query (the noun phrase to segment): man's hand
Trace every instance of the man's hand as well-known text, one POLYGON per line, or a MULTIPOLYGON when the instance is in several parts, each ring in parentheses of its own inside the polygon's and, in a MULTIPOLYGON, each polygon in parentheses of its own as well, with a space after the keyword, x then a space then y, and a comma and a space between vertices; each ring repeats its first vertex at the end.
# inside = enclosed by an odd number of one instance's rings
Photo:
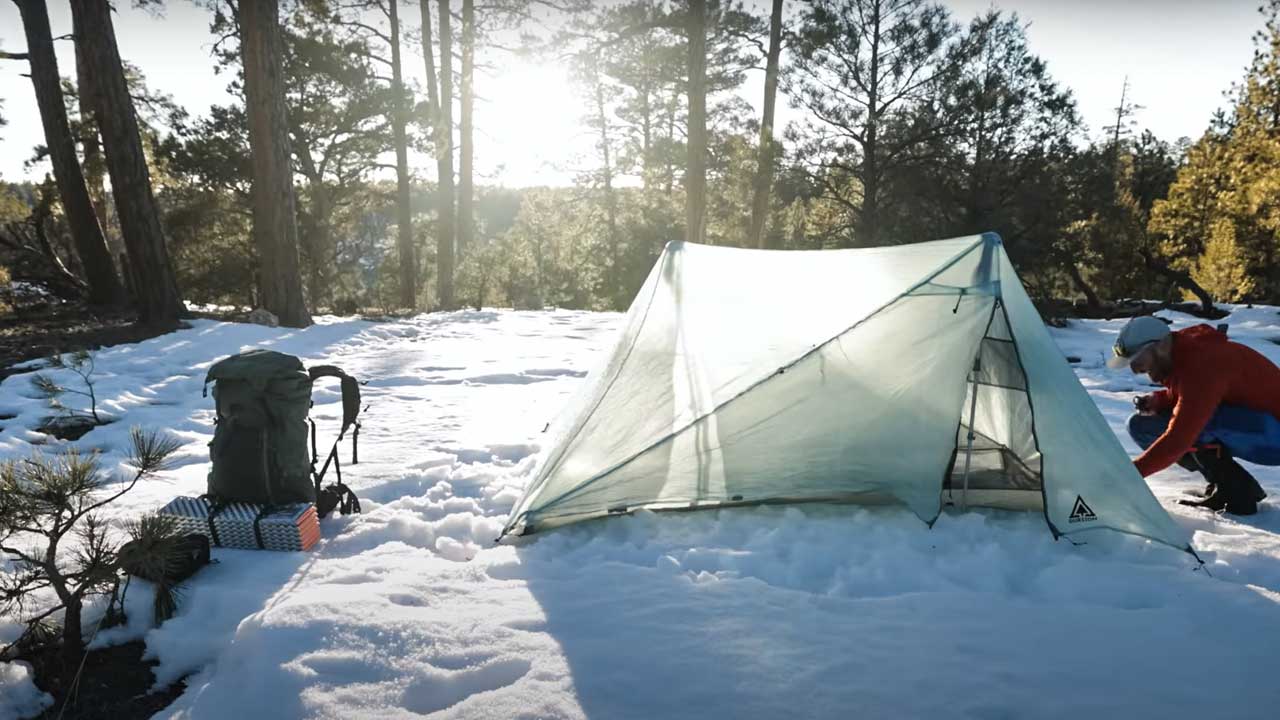
POLYGON ((1152 399, 1151 395, 1147 394, 1133 397, 1133 402, 1136 409, 1140 414, 1149 416, 1156 414, 1152 406, 1152 399))

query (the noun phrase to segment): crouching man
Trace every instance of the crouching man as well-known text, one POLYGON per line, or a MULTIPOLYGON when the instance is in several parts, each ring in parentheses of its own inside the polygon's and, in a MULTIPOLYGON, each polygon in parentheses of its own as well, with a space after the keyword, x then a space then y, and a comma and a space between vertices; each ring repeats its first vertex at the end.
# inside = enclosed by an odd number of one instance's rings
POLYGON ((1144 478, 1176 462, 1186 469, 1201 471, 1208 483, 1203 497, 1179 502, 1240 515, 1255 514, 1258 502, 1267 496, 1253 476, 1234 460, 1238 457, 1260 465, 1280 465, 1280 369, 1255 350, 1228 340, 1225 334, 1205 324, 1173 332, 1159 319, 1146 315, 1131 319, 1121 331, 1107 366, 1114 368, 1128 367, 1136 374, 1145 374, 1166 389, 1134 398, 1137 411, 1128 421, 1129 434, 1145 450, 1133 463, 1144 478))

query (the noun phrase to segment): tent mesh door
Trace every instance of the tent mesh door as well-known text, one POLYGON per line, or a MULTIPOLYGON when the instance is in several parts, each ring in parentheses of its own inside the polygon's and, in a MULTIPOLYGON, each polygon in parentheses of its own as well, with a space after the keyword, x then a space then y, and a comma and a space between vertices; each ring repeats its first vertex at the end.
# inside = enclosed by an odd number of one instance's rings
POLYGON ((996 310, 980 345, 976 364, 970 374, 968 388, 956 436, 956 450, 944 479, 944 502, 961 504, 964 487, 971 491, 1028 491, 1040 494, 1042 485, 1040 456, 1034 438, 1031 406, 1027 393, 1027 384, 1003 313, 996 310), (973 438, 971 446, 969 439, 971 407, 973 419, 973 438), (966 464, 968 468, 967 483, 965 475, 966 464))

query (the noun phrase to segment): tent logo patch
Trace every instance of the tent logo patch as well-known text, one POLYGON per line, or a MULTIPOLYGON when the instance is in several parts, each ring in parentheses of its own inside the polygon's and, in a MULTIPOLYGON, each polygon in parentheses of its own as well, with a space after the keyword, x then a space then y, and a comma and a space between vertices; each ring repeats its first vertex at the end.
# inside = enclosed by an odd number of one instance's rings
POLYGON ((1076 499, 1069 517, 1069 522, 1072 523, 1093 521, 1097 519, 1096 515, 1079 494, 1076 499))

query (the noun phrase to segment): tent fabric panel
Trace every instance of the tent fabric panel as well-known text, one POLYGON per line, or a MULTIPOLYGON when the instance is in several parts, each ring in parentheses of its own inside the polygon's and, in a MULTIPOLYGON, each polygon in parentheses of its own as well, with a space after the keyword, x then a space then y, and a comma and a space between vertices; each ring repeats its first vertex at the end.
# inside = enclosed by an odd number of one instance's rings
MULTIPOLYGON (((574 441, 581 436, 585 425, 594 416, 603 397, 616 385, 620 375, 630 359, 641 330, 650 319, 652 308, 666 264, 665 253, 653 267, 629 309, 611 350, 604 356, 603 362, 587 375, 583 387, 560 412, 548 435, 552 440, 550 448, 533 472, 533 477, 520 500, 513 509, 513 518, 534 505, 544 493, 560 491, 562 483, 553 481, 552 477, 574 445, 574 441)), ((662 322, 655 316, 653 322, 662 322)))
POLYGON ((562 514, 598 513, 603 508, 628 508, 659 500, 674 503, 760 502, 779 497, 820 497, 877 491, 903 502, 924 519, 931 520, 939 512, 941 482, 954 448, 955 422, 965 390, 965 369, 947 367, 953 355, 973 356, 989 314, 992 298, 965 298, 960 312, 953 314, 954 297, 905 297, 781 374, 614 471, 533 512, 532 521, 539 524, 562 514), (931 383, 918 382, 921 375, 935 378, 931 383))
POLYGON ((1175 523, 1155 498, 1094 403, 1063 356, 1019 281, 1008 256, 1001 252, 1002 300, 1028 381, 1038 443, 1042 455, 1046 519, 1058 534, 1072 534, 1100 528, 1107 528, 1152 539, 1179 548, 1189 548, 1189 532, 1175 523), (1081 499, 1090 512, 1082 512, 1076 500, 1081 499))
POLYGON ((669 244, 629 312, 625 330, 603 374, 609 379, 593 387, 590 400, 577 406, 577 418, 560 437, 555 455, 540 468, 530 491, 516 509, 523 512, 562 495, 691 423, 763 378, 886 305, 940 268, 951 266, 981 245, 979 236, 905 246, 837 251, 780 252, 723 248, 675 242, 669 244), (814 309, 840 307, 838 314, 814 309))

